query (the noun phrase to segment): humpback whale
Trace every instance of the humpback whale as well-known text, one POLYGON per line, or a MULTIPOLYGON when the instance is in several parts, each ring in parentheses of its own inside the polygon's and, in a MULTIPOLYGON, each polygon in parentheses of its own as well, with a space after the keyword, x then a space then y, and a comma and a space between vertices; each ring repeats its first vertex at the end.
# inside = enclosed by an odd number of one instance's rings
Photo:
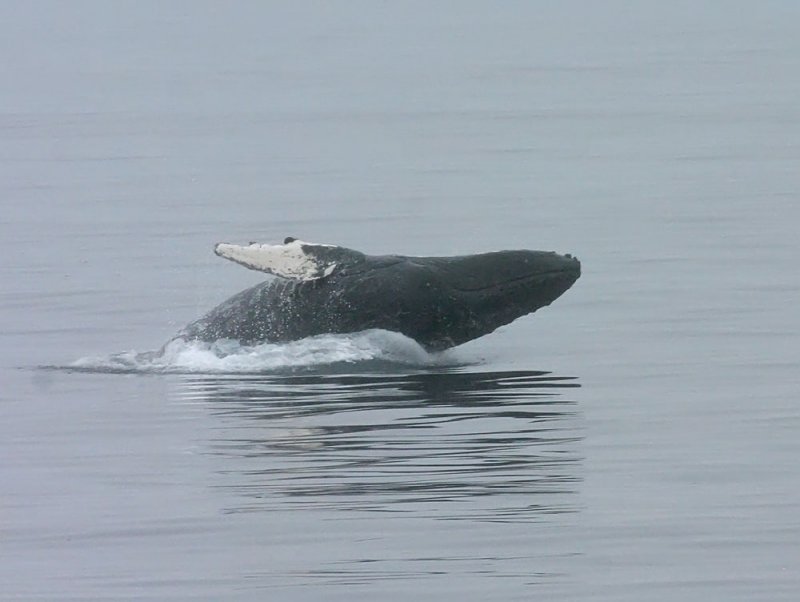
POLYGON ((420 257, 396 255, 371 256, 348 248, 287 238, 283 244, 216 244, 215 254, 252 269, 276 276, 238 293, 180 331, 174 338, 210 342, 222 339, 234 339, 245 345, 290 341, 327 333, 348 333, 371 329, 381 329, 398 332, 413 339, 429 350, 442 350, 477 338, 551 303, 569 289, 580 276, 580 262, 573 256, 541 251, 510 250, 455 257, 420 257))

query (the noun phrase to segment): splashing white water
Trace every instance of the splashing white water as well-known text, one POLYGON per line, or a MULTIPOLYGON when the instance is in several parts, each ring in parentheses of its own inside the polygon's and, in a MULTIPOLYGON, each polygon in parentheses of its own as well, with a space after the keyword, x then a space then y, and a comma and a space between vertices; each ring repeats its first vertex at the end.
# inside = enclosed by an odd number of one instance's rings
POLYGON ((162 353, 129 351, 104 357, 86 357, 73 362, 68 368, 89 372, 200 373, 254 373, 316 368, 346 364, 390 364, 415 367, 456 365, 462 363, 455 359, 452 352, 430 353, 413 340, 398 333, 380 330, 368 330, 363 332, 341 335, 321 335, 283 344, 269 343, 247 347, 231 340, 223 340, 212 343, 193 341, 175 340, 166 345, 162 353))

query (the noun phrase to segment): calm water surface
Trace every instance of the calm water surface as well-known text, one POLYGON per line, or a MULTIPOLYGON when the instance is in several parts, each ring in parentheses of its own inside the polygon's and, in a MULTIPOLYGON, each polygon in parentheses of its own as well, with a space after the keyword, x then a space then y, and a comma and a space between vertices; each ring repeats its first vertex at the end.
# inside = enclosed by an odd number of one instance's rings
POLYGON ((324 3, 236 6, 211 3, 12 3, 0 6, 0 203, 0 534, 0 600, 409 600, 796 600, 800 590, 800 409, 800 327, 797 223, 800 219, 800 11, 789 0, 752 4, 565 3, 510 7, 468 1, 449 8, 424 4, 324 3), (442 356, 430 356, 394 336, 350 337, 240 355, 221 365, 202 355, 184 357, 179 373, 100 370, 116 352, 155 350, 185 323, 260 277, 212 256, 213 242, 279 241, 288 235, 346 245, 369 253, 458 254, 514 247, 574 252, 584 264, 582 280, 551 307, 442 356))

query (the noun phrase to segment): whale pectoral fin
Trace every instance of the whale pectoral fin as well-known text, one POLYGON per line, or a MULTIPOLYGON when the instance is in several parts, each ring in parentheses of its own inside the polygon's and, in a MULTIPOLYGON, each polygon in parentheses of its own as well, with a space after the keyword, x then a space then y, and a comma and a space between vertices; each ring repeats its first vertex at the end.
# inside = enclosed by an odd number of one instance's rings
POLYGON ((293 239, 282 245, 274 245, 254 243, 245 246, 225 243, 215 245, 215 254, 251 269, 290 279, 305 281, 323 278, 331 274, 338 264, 339 247, 321 244, 309 243, 293 239))

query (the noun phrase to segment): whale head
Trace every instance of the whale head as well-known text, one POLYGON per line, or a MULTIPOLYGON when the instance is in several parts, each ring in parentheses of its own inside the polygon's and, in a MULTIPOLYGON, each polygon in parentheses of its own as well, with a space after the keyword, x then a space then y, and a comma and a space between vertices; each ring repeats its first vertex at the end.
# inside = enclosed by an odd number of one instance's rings
MULTIPOLYGON (((562 255, 552 252, 520 250, 488 253, 453 259, 440 267, 440 276, 451 287, 454 294, 470 310, 471 318, 462 335, 470 340, 491 332, 500 327, 550 304, 570 288, 580 276, 581 270, 580 262, 570 255, 562 255)), ((452 331, 459 333, 457 328, 452 331)))
POLYGON ((512 250, 457 257, 365 257, 365 261, 343 269, 332 276, 339 308, 335 313, 338 323, 348 322, 348 315, 357 316, 360 324, 402 332, 432 350, 444 349, 481 337, 518 318, 550 304, 572 286, 580 275, 580 262, 572 256, 540 251, 512 250))

